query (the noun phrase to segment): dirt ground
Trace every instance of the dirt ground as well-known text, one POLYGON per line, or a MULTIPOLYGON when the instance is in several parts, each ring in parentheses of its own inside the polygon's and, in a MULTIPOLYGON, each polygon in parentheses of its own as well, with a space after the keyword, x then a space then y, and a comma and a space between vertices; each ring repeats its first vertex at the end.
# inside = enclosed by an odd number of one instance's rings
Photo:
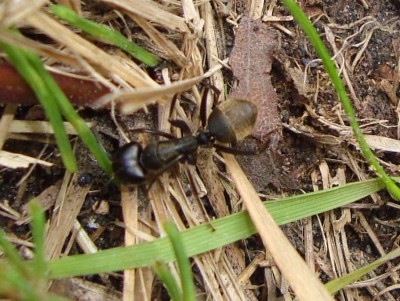
MULTIPOLYGON (((332 187, 345 183, 375 177, 374 173, 365 162, 352 136, 349 124, 328 77, 309 42, 293 20, 283 18, 290 15, 282 6, 276 5, 272 13, 279 21, 270 22, 265 14, 266 23, 279 35, 279 45, 274 53, 270 74, 272 86, 276 93, 279 124, 277 129, 279 140, 259 156, 237 156, 238 161, 263 199, 273 199, 332 187)), ((400 2, 396 0, 322 1, 299 1, 304 10, 318 30, 340 69, 361 126, 388 174, 399 177, 400 149, 395 150, 378 138, 383 137, 399 140, 399 118, 400 2)), ((302 256, 311 249, 314 253, 314 265, 322 280, 326 282, 374 260, 397 247, 399 243, 399 206, 383 191, 350 206, 304 221, 300 221, 283 227, 285 232, 302 256), (313 246, 307 245, 305 233, 313 234, 313 246)), ((35 166, 28 169, 2 169, 0 175, 0 226, 11 236, 27 242, 29 238, 29 228, 27 223, 18 222, 23 215, 25 204, 33 197, 39 196, 43 199, 51 195, 49 209, 55 200, 49 188, 59 187, 65 175, 57 149, 51 144, 33 141, 31 134, 29 141, 8 139, 3 147, 6 151, 21 153, 55 163, 52 167, 35 166), (9 207, 22 215, 13 218, 5 213, 9 207)), ((79 221, 99 250, 124 245, 123 212, 121 206, 119 189, 103 171, 81 143, 76 141, 76 152, 79 162, 78 185, 90 188, 78 216, 79 221)), ((209 148, 199 151, 197 168, 182 166, 171 171, 166 176, 179 180, 188 199, 198 192, 210 218, 217 217, 239 210, 240 204, 219 155, 213 157, 209 148), (189 183, 193 169, 203 182, 194 188, 189 183), (214 199, 220 197, 224 200, 223 206, 214 199)), ((374 300, 400 300, 400 296, 394 287, 398 281, 397 263, 393 262, 376 270, 368 277, 373 283, 361 282, 337 295, 337 300, 370 300, 387 287, 387 292, 374 300), (373 279, 386 272, 387 277, 373 279)), ((94 122, 96 135, 110 154, 124 143, 107 109, 97 110, 82 108, 79 114, 89 122, 94 122)), ((239 1, 213 2, 213 15, 220 8, 219 20, 226 42, 225 53, 220 54, 222 59, 228 56, 235 44, 236 23, 227 20, 238 20, 241 15, 246 13, 246 3, 239 1), (232 13, 223 15, 222 7, 229 9, 232 13)), ((271 283, 267 278, 274 273, 258 267, 247 281, 246 300, 267 300, 271 283)), ((126 132, 136 127, 157 128, 157 106, 149 106, 148 112, 140 111, 130 116, 116 115, 118 122, 126 132)), ((257 236, 237 244, 234 254, 241 254, 240 262, 246 267, 264 250, 257 236)), ((44 114, 39 106, 22 106, 17 109, 15 120, 45 120, 44 114)), ((198 128, 198 110, 189 93, 182 96, 182 106, 194 128, 198 128)), ((122 274, 89 278, 113 291, 122 291, 122 274)), ((225 68, 223 72, 228 96, 237 84, 231 70, 225 68)), ((152 300, 168 300, 161 284, 156 280, 152 290, 152 300)), ((151 220, 150 207, 143 192, 138 191, 139 204, 151 220)), ((246 149, 259 146, 261 141, 249 136, 239 146, 246 149)), ((283 298, 285 287, 283 283, 275 283, 277 298, 283 298)), ((161 68, 147 71, 156 81, 161 77, 161 68)), ((76 243, 70 243, 69 254, 83 252, 76 243)), ((129 139, 157 139, 150 136, 139 136, 131 134, 129 139)), ((198 292, 207 292, 206 285, 199 279, 198 292)), ((178 68, 170 62, 163 64, 172 71, 178 68)), ((94 14, 101 9, 92 3, 94 14)), ((146 47, 148 41, 139 41, 146 47)), ((204 47, 204 39, 198 41, 204 47)), ((21 244, 19 249, 28 248, 21 244)))

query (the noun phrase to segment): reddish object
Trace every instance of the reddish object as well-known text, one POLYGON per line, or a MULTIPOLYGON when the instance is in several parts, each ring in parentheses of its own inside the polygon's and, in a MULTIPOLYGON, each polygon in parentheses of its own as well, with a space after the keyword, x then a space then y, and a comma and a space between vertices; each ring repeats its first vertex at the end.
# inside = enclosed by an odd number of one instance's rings
MULTIPOLYGON (((24 105, 38 104, 38 101, 33 91, 30 87, 14 68, 10 64, 0 64, 0 103, 10 103, 24 105)), ((63 75, 50 72, 53 77, 69 100, 75 105, 82 106, 89 106, 105 94, 110 93, 110 89, 99 83, 87 80, 79 79, 63 75)))

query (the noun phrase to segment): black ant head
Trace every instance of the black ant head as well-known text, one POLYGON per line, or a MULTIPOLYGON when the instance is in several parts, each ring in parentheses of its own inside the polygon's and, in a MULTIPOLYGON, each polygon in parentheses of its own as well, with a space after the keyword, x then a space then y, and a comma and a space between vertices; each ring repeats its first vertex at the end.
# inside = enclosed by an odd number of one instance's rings
POLYGON ((112 162, 112 166, 114 173, 115 177, 119 180, 123 182, 135 184, 139 184, 143 183, 146 179, 146 170, 142 166, 140 162, 141 155, 143 151, 142 146, 136 142, 132 142, 127 144, 122 147, 113 155, 112 162))

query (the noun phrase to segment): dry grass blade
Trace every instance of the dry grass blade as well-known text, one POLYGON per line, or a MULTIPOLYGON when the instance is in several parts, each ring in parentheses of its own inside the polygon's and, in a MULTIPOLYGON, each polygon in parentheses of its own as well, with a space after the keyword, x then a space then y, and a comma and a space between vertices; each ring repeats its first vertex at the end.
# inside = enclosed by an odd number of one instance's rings
POLYGON ((3 150, 0 150, 0 165, 10 168, 16 169, 17 168, 25 168, 29 167, 30 164, 39 164, 45 166, 52 166, 53 164, 49 162, 35 158, 20 154, 15 153, 11 153, 3 150))
POLYGON ((129 68, 123 64, 116 58, 108 54, 93 44, 82 38, 46 14, 39 11, 27 18, 27 22, 31 25, 64 45, 68 45, 72 50, 72 51, 98 66, 106 70, 111 74, 122 79, 134 87, 153 86, 157 86, 157 84, 138 66, 131 61, 131 68, 129 68))
POLYGON ((50 58, 55 61, 62 63, 68 66, 73 66, 77 68, 81 65, 78 58, 64 50, 61 50, 52 46, 46 45, 42 43, 29 39, 23 36, 19 36, 11 33, 8 30, 0 29, 0 34, 3 40, 8 43, 17 46, 28 49, 40 55, 50 58))
POLYGON ((2 149, 5 141, 10 130, 10 127, 14 119, 15 114, 17 107, 17 106, 13 104, 8 104, 5 108, 2 116, 0 122, 0 149, 2 149))
POLYGON ((57 199, 56 206, 57 210, 52 217, 48 232, 47 233, 45 247, 46 255, 48 259, 57 258, 60 256, 68 235, 72 228, 79 213, 86 196, 90 189, 90 185, 83 187, 79 186, 77 182, 78 177, 77 175, 73 176, 70 183, 68 175, 64 178, 64 182, 57 199), (66 193, 64 197, 63 193, 66 193))
POLYGON ((293 247, 270 215, 262 205, 262 203, 253 187, 232 155, 224 155, 228 169, 234 180, 238 190, 245 204, 250 216, 260 235, 266 248, 270 251, 278 267, 279 267, 300 300, 334 300, 315 275, 309 269, 304 261, 293 247))
MULTIPOLYGON (((129 231, 132 227, 134 230, 138 228, 138 211, 137 197, 134 191, 125 186, 121 186, 121 198, 124 217, 124 222, 126 227, 125 238, 125 245, 127 246, 138 243, 138 238, 129 231)), ((131 299, 134 295, 135 289, 135 278, 136 270, 126 270, 124 273, 124 290, 123 292, 125 300, 131 299)))
POLYGON ((1 18, 0 24, 6 26, 16 24, 22 22, 28 16, 35 13, 37 9, 38 9, 45 5, 49 0, 33 0, 29 2, 29 6, 25 1, 5 1, 1 4, 0 8, 1 18))
POLYGON ((132 19, 139 25, 154 42, 158 46, 162 49, 167 58, 175 62, 179 66, 183 68, 189 63, 183 52, 171 41, 166 38, 157 28, 143 18, 138 16, 134 14, 129 14, 132 19))
POLYGON ((101 0, 102 2, 107 3, 125 10, 132 13, 136 14, 142 17, 152 21, 172 30, 178 30, 182 32, 189 32, 189 29, 186 24, 185 19, 178 16, 167 11, 163 6, 158 3, 154 1, 146 0, 136 1, 134 2, 126 0, 101 0))
MULTIPOLYGON (((12 133, 22 133, 43 134, 53 134, 54 132, 49 122, 45 121, 38 121, 18 120, 14 120, 10 123, 10 127, 9 131, 12 133)), ((76 132, 70 123, 66 122, 64 122, 64 124, 67 134, 72 135, 74 135, 78 134, 76 132)), ((88 124, 90 126, 94 125, 92 123, 92 125, 88 124)))
POLYGON ((174 94, 183 92, 189 89, 194 85, 202 81, 206 77, 200 76, 191 79, 183 80, 173 83, 169 85, 160 86, 155 88, 145 88, 137 89, 131 92, 125 92, 121 91, 113 94, 108 95, 100 99, 95 105, 98 108, 106 106, 112 101, 115 101, 117 105, 119 105, 122 113, 129 114, 136 111, 144 106, 152 103, 158 99, 166 98, 166 96, 172 97, 174 94))

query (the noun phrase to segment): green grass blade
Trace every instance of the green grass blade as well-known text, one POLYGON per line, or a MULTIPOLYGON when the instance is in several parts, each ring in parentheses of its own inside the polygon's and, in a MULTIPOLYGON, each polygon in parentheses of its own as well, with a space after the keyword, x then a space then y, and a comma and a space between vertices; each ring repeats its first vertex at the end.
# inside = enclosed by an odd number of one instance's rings
POLYGON ((64 164, 68 171, 73 172, 77 172, 77 166, 68 137, 66 133, 62 122, 61 113, 63 114, 67 121, 71 123, 84 143, 97 160, 99 164, 108 175, 112 176, 111 162, 104 148, 100 145, 92 132, 83 119, 77 113, 55 81, 45 68, 36 54, 5 43, 0 42, 0 46, 5 50, 13 65, 32 88, 43 106, 55 132, 55 136, 64 164))
POLYGON ((119 47, 134 57, 148 66, 154 67, 160 63, 158 57, 144 49, 135 43, 129 40, 121 34, 104 25, 96 23, 81 17, 71 10, 62 5, 50 5, 49 10, 59 18, 64 21, 78 28, 92 36, 101 40, 106 41, 114 45, 119 47))
POLYGON ((364 137, 357 121, 354 110, 348 97, 344 86, 332 61, 328 51, 326 48, 319 35, 310 21, 301 9, 295 2, 294 0, 281 0, 294 17, 300 26, 309 38, 316 51, 320 57, 328 73, 337 92, 346 113, 348 117, 355 136, 358 142, 363 155, 367 162, 375 168, 377 174, 382 177, 383 180, 387 189, 395 199, 400 200, 400 189, 391 179, 386 173, 371 150, 364 137))
POLYGON ((63 92, 47 70, 45 69, 40 60, 36 55, 30 56, 30 60, 40 74, 42 78, 46 81, 46 85, 51 94, 53 95, 58 107, 67 121, 71 123, 74 128, 83 142, 94 156, 99 164, 108 175, 112 176, 111 162, 105 150, 98 142, 96 138, 86 123, 75 110, 63 92))
POLYGON ((179 289, 179 286, 168 267, 165 263, 157 260, 153 267, 158 277, 163 283, 166 288, 171 299, 171 300, 176 301, 183 301, 182 295, 179 289))
POLYGON ((0 247, 3 251, 4 253, 7 257, 7 259, 11 264, 24 273, 28 274, 28 270, 22 258, 19 254, 16 248, 7 240, 4 232, 0 228, 0 247))
POLYGON ((67 299, 51 294, 47 293, 47 275, 48 277, 47 263, 44 259, 44 232, 45 218, 44 213, 37 201, 32 201, 29 205, 29 211, 32 218, 32 223, 31 223, 34 246, 35 255, 32 261, 27 261, 22 258, 14 246, 6 240, 3 231, 0 230, 0 246, 6 255, 5 258, 0 259, 0 296, 4 298, 7 297, 14 300, 50 300, 59 301, 67 299))
POLYGON ((10 61, 20 74, 30 86, 36 95, 42 105, 53 128, 56 141, 59 148, 62 160, 67 170, 71 172, 76 172, 77 168, 76 162, 68 136, 65 130, 60 112, 55 101, 54 102, 55 97, 48 89, 44 79, 40 75, 36 68, 38 64, 32 65, 32 58, 36 55, 20 48, 0 41, 0 46, 5 52, 10 61))
POLYGON ((33 240, 35 248, 34 249, 34 253, 35 253, 33 261, 34 263, 33 270, 37 278, 42 277, 44 278, 46 273, 47 267, 47 262, 45 262, 44 249, 44 236, 45 218, 44 213, 40 205, 36 200, 30 201, 28 209, 31 216, 32 216, 32 220, 31 224, 33 240))
MULTIPOLYGON (((161 238, 147 243, 126 247, 119 247, 102 251, 96 254, 70 256, 49 262, 50 277, 56 278, 115 271, 153 265, 156 260, 168 262, 175 259, 171 244, 167 238, 161 238)), ((291 197, 277 201, 268 201, 263 203, 276 221, 280 225, 336 208, 363 198, 385 187, 380 178, 366 181, 353 183, 322 191, 291 197)), ((246 212, 241 212, 186 230, 182 232, 182 237, 188 256, 194 256, 245 238, 255 234, 256 230, 246 212)))
POLYGON ((1 272, 0 274, 3 287, 0 287, 0 291, 2 298, 4 295, 13 296, 19 296, 14 300, 30 300, 35 301, 40 299, 38 296, 37 292, 31 283, 26 279, 26 275, 22 275, 20 271, 9 266, 5 268, 5 273, 1 272))
POLYGON ((328 290, 331 294, 335 293, 346 286, 354 282, 386 262, 400 256, 400 248, 397 248, 389 253, 373 262, 346 275, 342 277, 335 279, 331 281, 325 285, 328 290))
POLYGON ((165 231, 170 239, 178 265, 179 269, 182 288, 182 293, 184 301, 195 301, 195 294, 193 278, 189 259, 186 252, 184 244, 182 240, 181 233, 177 230, 176 226, 171 222, 167 222, 164 226, 165 231))

